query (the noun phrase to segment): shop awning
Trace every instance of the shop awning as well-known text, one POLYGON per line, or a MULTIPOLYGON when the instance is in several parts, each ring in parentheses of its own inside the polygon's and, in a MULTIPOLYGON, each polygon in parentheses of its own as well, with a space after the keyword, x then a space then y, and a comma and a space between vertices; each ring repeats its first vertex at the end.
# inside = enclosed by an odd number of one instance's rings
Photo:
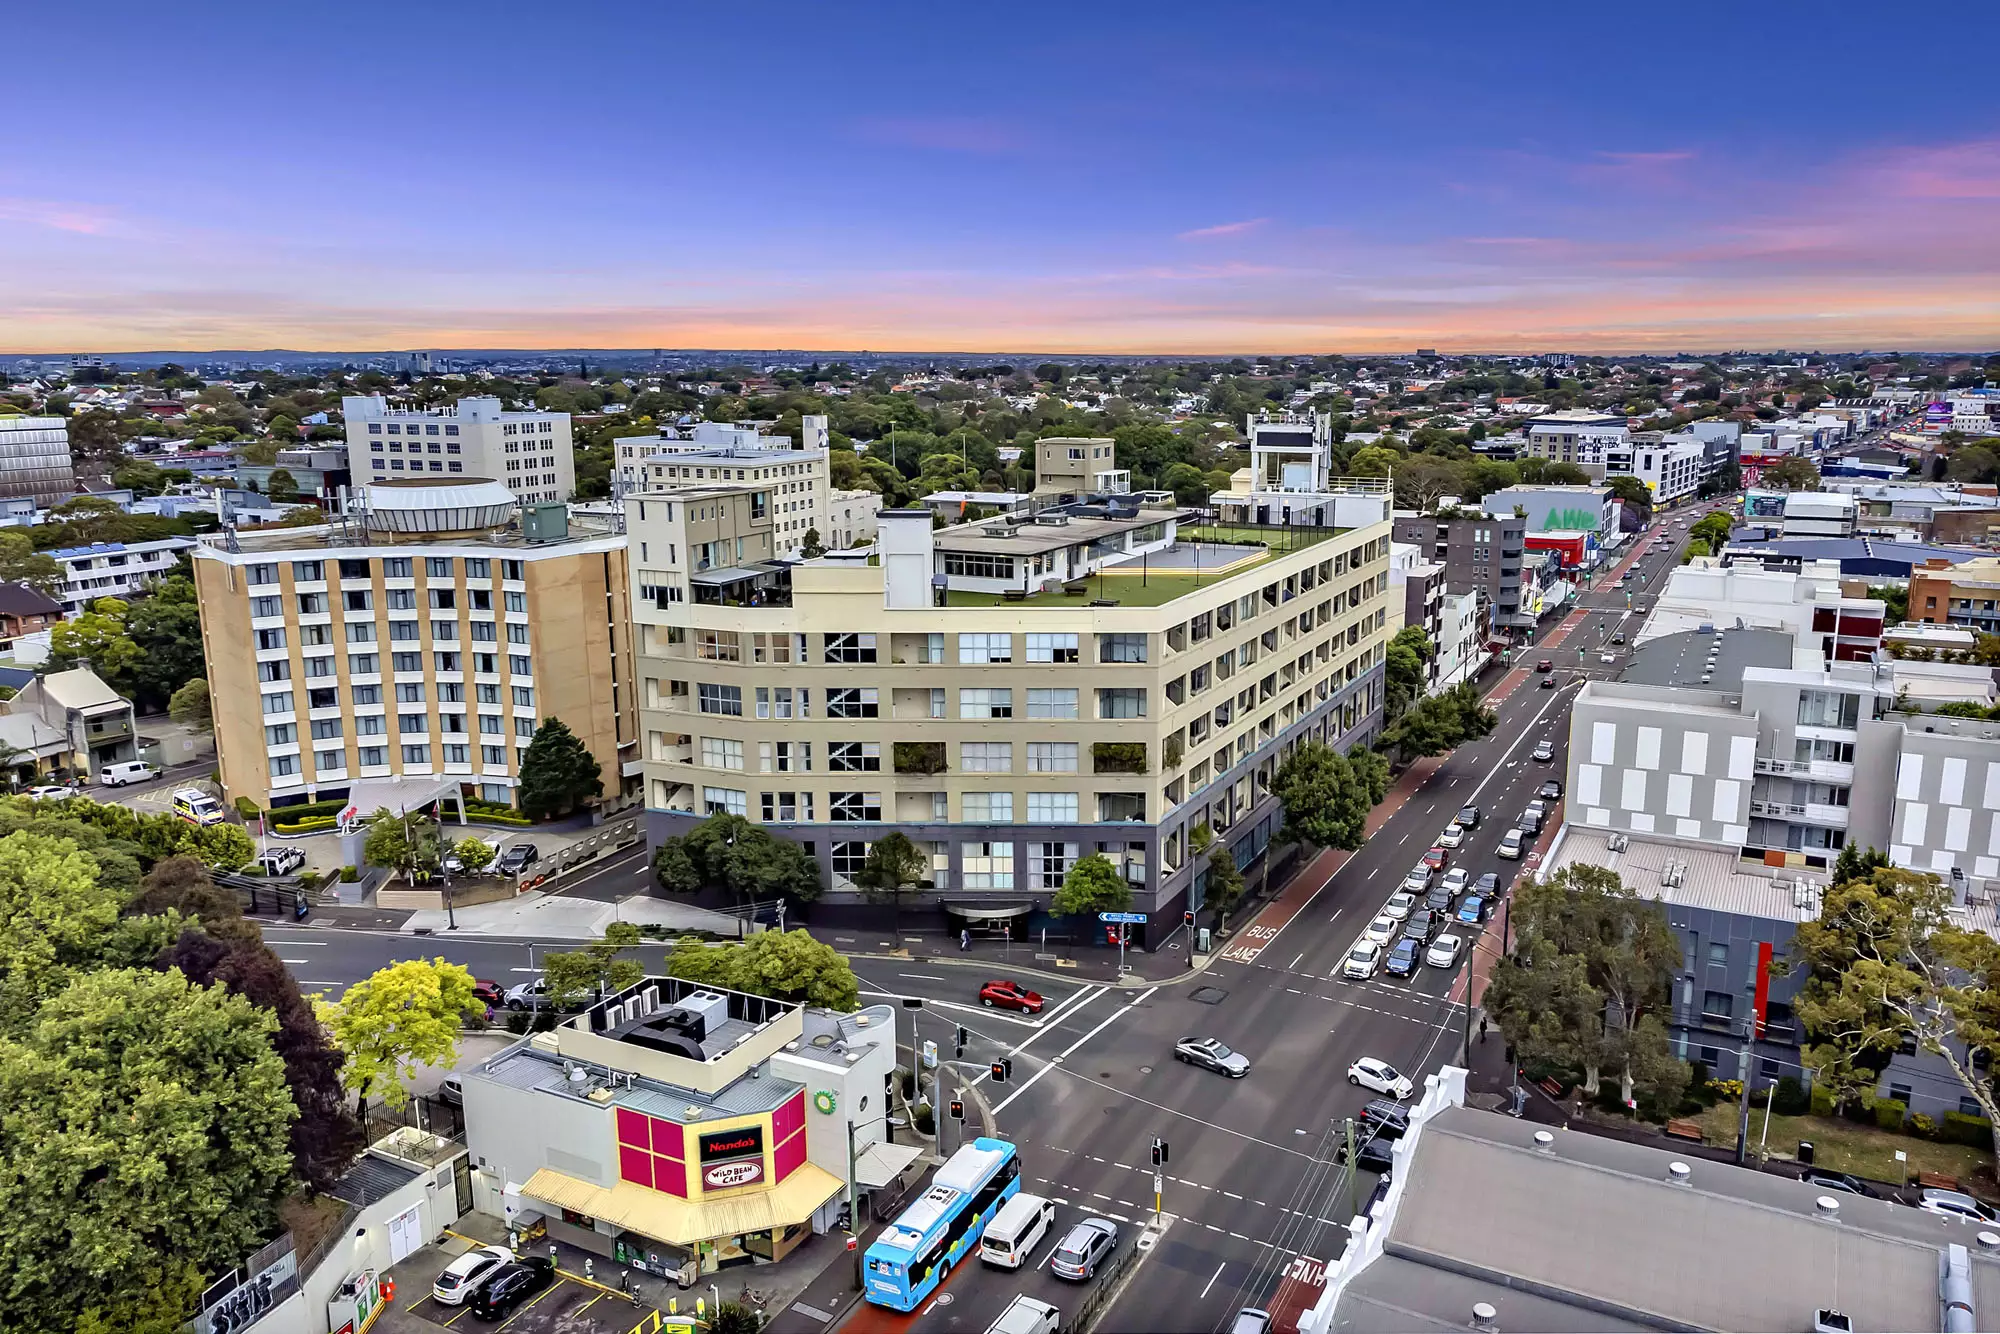
POLYGON ((670 1244, 689 1246, 696 1242, 736 1237, 806 1223, 820 1206, 845 1188, 843 1181, 808 1161, 794 1170, 782 1183, 767 1190, 749 1191, 695 1203, 623 1180, 608 1188, 546 1168, 538 1170, 521 1189, 525 1196, 596 1218, 670 1244))
POLYGON ((1005 905, 971 904, 946 902, 946 912, 971 920, 1006 920, 1029 914, 1033 910, 1030 904, 1005 905))
POLYGON ((871 1189, 887 1186, 921 1155, 921 1147, 877 1142, 860 1152, 855 1161, 855 1178, 858 1186, 871 1189))

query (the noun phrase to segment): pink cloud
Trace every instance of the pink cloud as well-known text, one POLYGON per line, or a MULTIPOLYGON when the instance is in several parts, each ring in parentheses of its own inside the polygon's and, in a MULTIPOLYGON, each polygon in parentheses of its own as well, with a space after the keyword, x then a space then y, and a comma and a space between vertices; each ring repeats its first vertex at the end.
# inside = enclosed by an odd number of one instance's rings
POLYGON ((950 117, 912 118, 868 118, 855 123, 855 131, 860 137, 881 144, 938 151, 983 155, 1002 155, 1024 151, 1029 145, 1028 136, 1017 127, 984 118, 950 117))
POLYGON ((1177 236, 1178 240, 1200 240, 1239 235, 1252 231, 1265 225, 1271 220, 1267 216, 1230 222, 1181 232, 1177 236))
POLYGON ((1887 154, 1873 170, 1891 190, 1902 195, 1934 199, 2000 199, 2000 139, 1950 145, 1902 149, 1887 154))
POLYGON ((1618 167, 1652 168, 1692 160, 1697 156, 1696 151, 1683 149, 1650 152, 1618 151, 1598 151, 1594 156, 1605 164, 1618 167))
POLYGON ((91 205, 68 202, 16 197, 0 197, 0 221, 12 221, 80 235, 102 235, 110 231, 114 224, 110 214, 91 205))

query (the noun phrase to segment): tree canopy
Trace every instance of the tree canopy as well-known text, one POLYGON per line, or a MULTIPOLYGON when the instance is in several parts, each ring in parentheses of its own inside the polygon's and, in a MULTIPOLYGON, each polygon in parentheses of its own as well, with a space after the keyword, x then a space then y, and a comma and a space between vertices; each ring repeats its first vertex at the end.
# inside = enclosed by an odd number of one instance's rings
POLYGON ((581 740, 558 717, 550 716, 542 721, 521 759, 519 779, 519 801, 522 812, 535 820, 566 814, 581 804, 603 794, 602 767, 581 740))
POLYGON ((1273 791, 1282 804, 1286 821, 1280 838, 1316 847, 1355 850, 1364 842, 1367 815, 1386 795, 1389 783, 1387 766, 1379 754, 1361 747, 1345 755, 1323 742, 1307 741, 1295 747, 1281 763, 1273 780, 1273 791))
POLYGON ((709 945, 694 939, 683 940, 667 955, 666 971, 673 976, 846 1013, 859 1007, 859 984, 847 959, 831 946, 817 940, 802 928, 784 932, 766 930, 740 943, 709 945))
POLYGON ((663 840, 654 857, 655 875, 662 887, 675 893, 694 893, 710 885, 722 887, 742 903, 782 897, 801 902, 816 899, 821 891, 819 865, 797 844, 778 836, 740 816, 720 814, 708 818, 683 836, 663 840))
POLYGON ((370 1096, 379 1093, 390 1105, 401 1106, 408 1101, 405 1081, 418 1065, 454 1065, 460 1028, 466 1016, 483 1013, 485 1006, 473 993, 474 981, 468 969, 440 958, 399 960, 348 988, 338 1002, 317 1001, 316 1012, 346 1057, 343 1082, 356 1098, 357 1114, 364 1114, 370 1096))
POLYGON ((1051 912, 1060 916, 1090 916, 1107 911, 1128 911, 1132 903, 1131 887, 1109 859, 1101 854, 1094 853, 1075 859, 1065 874, 1063 882, 1052 898, 1051 912))

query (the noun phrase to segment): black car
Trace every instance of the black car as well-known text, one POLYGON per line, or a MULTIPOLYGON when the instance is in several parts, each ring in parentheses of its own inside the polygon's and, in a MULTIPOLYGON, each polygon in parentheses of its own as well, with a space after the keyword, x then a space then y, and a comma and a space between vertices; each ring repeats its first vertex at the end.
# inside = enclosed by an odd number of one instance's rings
POLYGON ((1556 675, 1552 672, 1540 676, 1540 688, 1545 689, 1555 689, 1559 685, 1556 675))
POLYGON ((550 1285, 555 1279, 554 1261, 542 1256, 528 1256, 503 1266, 494 1272, 469 1299, 467 1304, 474 1318, 491 1321, 502 1319, 527 1299, 550 1285))
POLYGON ((1387 955, 1384 964, 1385 971, 1393 976, 1406 977, 1413 975, 1418 967, 1422 945, 1417 939, 1406 936, 1396 942, 1387 955))
POLYGON ((518 874, 537 862, 540 856, 539 851, 532 843, 517 843, 506 848, 500 855, 495 864, 496 869, 503 874, 518 874))
POLYGON ((1450 889, 1441 886, 1430 891, 1425 901, 1425 908, 1435 912, 1444 912, 1451 907, 1454 897, 1450 889))
POLYGON ((1417 910, 1405 922, 1402 935, 1403 939, 1418 941, 1427 944, 1438 930, 1438 915, 1428 908, 1417 910))
MULTIPOLYGON (((1372 1137, 1358 1141, 1356 1156, 1359 1168, 1381 1174, 1390 1171, 1393 1163, 1391 1141, 1378 1137, 1372 1137)), ((1346 1145, 1343 1139, 1336 1149, 1336 1161, 1343 1164, 1347 1161, 1346 1145)))
POLYGON ((1808 1168, 1800 1175, 1802 1181, 1819 1187, 1878 1199, 1878 1192, 1860 1180, 1847 1174, 1820 1168, 1808 1168))
POLYGON ((1475 828, 1479 825, 1481 817, 1481 809, 1476 805, 1467 805, 1462 807, 1457 816, 1457 823, 1468 829, 1475 828))
POLYGON ((1498 874, 1493 872, 1489 872, 1481 875, 1474 884, 1471 892, 1475 896, 1485 900, 1490 900, 1499 892, 1500 882, 1498 874))
POLYGON ((1536 794, 1537 798, 1547 801, 1561 800, 1564 790, 1562 781, 1551 779, 1543 782, 1538 788, 1536 794))
POLYGON ((1517 818, 1517 826, 1524 834, 1532 836, 1541 834, 1544 823, 1543 817, 1529 812, 1524 812, 1517 818))
POLYGON ((1399 1139, 1407 1130, 1409 1122, 1408 1111, 1401 1103, 1386 1098, 1371 1100, 1362 1110, 1360 1121, 1379 1139, 1399 1139))

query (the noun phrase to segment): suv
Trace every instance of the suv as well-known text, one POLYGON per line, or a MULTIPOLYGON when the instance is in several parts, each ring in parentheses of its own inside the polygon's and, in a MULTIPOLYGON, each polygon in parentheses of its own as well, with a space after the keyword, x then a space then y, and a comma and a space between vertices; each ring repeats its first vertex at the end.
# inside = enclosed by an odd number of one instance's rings
POLYGON ((1531 754, 1531 759, 1540 762, 1548 762, 1553 760, 1555 752, 1553 742, 1547 738, 1536 744, 1531 754))
POLYGON ((306 859, 304 853, 293 847, 281 847, 264 852, 257 859, 257 865, 264 875, 275 877, 286 876, 304 865, 306 859))
POLYGON ((1477 828, 1481 819, 1481 808, 1476 805, 1466 805, 1460 809, 1456 818, 1457 822, 1464 828, 1469 829, 1477 828))
POLYGON ((539 851, 532 843, 516 843, 503 850, 495 864, 495 870, 500 873, 512 875, 521 873, 540 859, 539 851))
POLYGON ((1439 928, 1439 915, 1427 908, 1415 912, 1403 927, 1402 938, 1415 940, 1426 944, 1439 928))
POLYGON ((1408 1109, 1392 1099, 1378 1098, 1369 1101, 1361 1111, 1360 1122, 1376 1137, 1386 1139, 1400 1138, 1406 1132, 1409 1122, 1408 1109))

